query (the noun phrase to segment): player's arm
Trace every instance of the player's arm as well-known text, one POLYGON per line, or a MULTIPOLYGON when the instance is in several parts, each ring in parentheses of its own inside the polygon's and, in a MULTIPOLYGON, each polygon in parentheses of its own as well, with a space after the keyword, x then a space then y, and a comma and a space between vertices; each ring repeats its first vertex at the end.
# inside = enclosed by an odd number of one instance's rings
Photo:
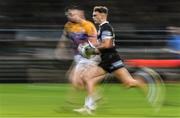
POLYGON ((114 45, 114 41, 113 43, 114 38, 114 34, 112 28, 109 26, 105 26, 107 27, 103 27, 101 35, 100 39, 101 37, 101 42, 100 42, 98 46, 97 44, 97 47, 99 50, 113 47, 114 45))
POLYGON ((89 48, 87 49, 87 53, 95 54, 99 54, 101 52, 98 50, 110 48, 113 46, 113 41, 112 43, 113 39, 111 38, 105 38, 107 39, 102 39, 104 40, 100 43, 95 44, 97 45, 93 45, 96 47, 89 48))
POLYGON ((68 37, 67 39, 67 34, 65 30, 63 30, 63 32, 61 36, 57 45, 57 48, 65 48, 66 47, 66 43, 69 42, 68 37))
POLYGON ((67 45, 70 45, 70 42, 67 36, 67 34, 65 30, 63 30, 63 32, 59 40, 55 50, 55 58, 59 58, 59 56, 61 56, 60 52, 61 54, 61 49, 64 49, 69 46, 67 45))
POLYGON ((104 49, 113 47, 113 39, 111 38, 106 38, 102 40, 102 42, 97 45, 96 48, 100 49, 104 49))
POLYGON ((94 51, 95 55, 96 53, 100 53, 100 50, 110 48, 114 46, 113 41, 113 37, 114 39, 113 33, 111 29, 112 28, 107 28, 106 30, 102 31, 101 40, 102 38, 101 42, 96 45, 96 48, 95 48, 89 51, 92 51, 90 52, 94 51))

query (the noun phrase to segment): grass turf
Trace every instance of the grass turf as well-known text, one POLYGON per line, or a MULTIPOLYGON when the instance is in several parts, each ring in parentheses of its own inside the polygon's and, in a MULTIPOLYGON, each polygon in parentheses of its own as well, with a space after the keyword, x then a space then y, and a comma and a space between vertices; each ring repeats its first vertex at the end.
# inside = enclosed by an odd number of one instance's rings
MULTIPOLYGON (((70 84, 0 84, 0 117, 29 117, 27 118, 34 117, 70 117, 68 118, 77 117, 89 117, 89 116, 77 114, 72 111, 73 108, 78 108, 82 106, 84 101, 85 91, 78 91, 72 90, 70 84)), ((130 89, 126 89, 118 84, 103 84, 100 90, 104 98, 99 102, 99 106, 94 116, 91 117, 109 117, 107 118, 116 117, 128 118, 135 117, 180 117, 180 84, 166 84, 166 94, 163 105, 159 111, 155 111, 154 108, 149 105, 145 98, 141 93, 141 92, 134 88, 130 89)))

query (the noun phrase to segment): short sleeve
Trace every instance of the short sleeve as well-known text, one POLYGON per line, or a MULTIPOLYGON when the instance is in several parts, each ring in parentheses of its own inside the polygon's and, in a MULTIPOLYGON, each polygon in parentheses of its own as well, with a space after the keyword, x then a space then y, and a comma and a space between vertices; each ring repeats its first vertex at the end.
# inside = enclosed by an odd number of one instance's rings
POLYGON ((110 39, 114 37, 113 31, 111 27, 108 25, 104 26, 101 30, 102 34, 101 32, 101 37, 102 41, 104 39, 110 39))

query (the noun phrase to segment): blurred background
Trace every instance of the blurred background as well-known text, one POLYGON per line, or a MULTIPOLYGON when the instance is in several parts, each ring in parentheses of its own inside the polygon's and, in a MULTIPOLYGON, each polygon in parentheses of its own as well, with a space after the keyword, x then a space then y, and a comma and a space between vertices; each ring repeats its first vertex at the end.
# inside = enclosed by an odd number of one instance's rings
POLYGON ((148 67, 157 71, 161 76, 165 83, 154 89, 161 92, 156 95, 160 101, 156 99, 158 107, 150 105, 144 96, 137 89, 125 89, 121 86, 114 84, 116 82, 113 77, 102 82, 107 83, 114 82, 111 84, 103 84, 100 89, 104 99, 99 103, 99 107, 96 112, 96 116, 106 117, 111 116, 124 117, 131 118, 135 116, 143 118, 148 117, 180 117, 180 85, 180 10, 180 0, 0 0, 0 117, 35 117, 54 117, 71 116, 81 117, 80 115, 73 112, 73 108, 81 108, 84 102, 85 91, 74 91, 68 82, 66 73, 72 62, 73 56, 71 46, 66 46, 60 49, 61 53, 57 59, 54 54, 56 46, 60 39, 64 25, 67 21, 64 12, 65 7, 74 4, 84 6, 87 19, 92 21, 92 10, 95 5, 103 5, 109 7, 109 21, 114 28, 116 36, 116 43, 117 49, 120 55, 124 60, 129 71, 133 73, 141 67, 148 67))
POLYGON ((118 51, 127 64, 128 69, 133 72, 135 68, 145 66, 153 68, 160 74, 165 81, 175 82, 180 80, 180 63, 179 59, 180 43, 180 0, 103 0, 31 0, 0 0, 0 83, 22 83, 27 82, 31 83, 35 82, 62 83, 67 82, 65 74, 72 61, 71 48, 67 46, 64 50, 69 53, 60 55, 58 59, 54 57, 54 52, 62 32, 63 27, 67 20, 64 14, 64 8, 71 4, 79 4, 85 8, 86 15, 88 20, 92 20, 91 16, 92 8, 96 5, 106 5, 109 9, 109 20, 114 28, 116 35, 116 43, 118 51))

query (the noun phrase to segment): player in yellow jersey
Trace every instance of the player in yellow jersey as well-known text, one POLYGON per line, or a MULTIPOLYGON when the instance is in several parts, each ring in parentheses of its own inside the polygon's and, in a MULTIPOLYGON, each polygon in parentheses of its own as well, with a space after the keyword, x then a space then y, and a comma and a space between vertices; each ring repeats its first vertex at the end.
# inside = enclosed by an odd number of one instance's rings
MULTIPOLYGON (((104 77, 104 75, 99 75, 97 67, 98 68, 99 68, 98 65, 100 63, 100 59, 101 60, 99 55, 95 55, 89 58, 86 58, 82 56, 78 50, 79 46, 86 44, 88 44, 93 47, 93 45, 97 45, 97 32, 95 26, 89 21, 85 20, 84 13, 84 11, 80 8, 76 6, 72 6, 68 8, 67 8, 65 12, 66 17, 67 15, 68 22, 65 24, 63 33, 58 44, 57 48, 55 52, 56 56, 60 56, 59 53, 58 49, 63 47, 64 45, 64 43, 71 41, 73 45, 74 55, 74 62, 72 66, 69 71, 69 77, 70 81, 75 88, 80 88, 84 87, 85 88, 89 79, 93 78, 95 76, 104 77)), ((85 105, 87 105, 91 110, 94 109, 95 109, 96 105, 94 104, 95 98, 89 97, 89 95, 85 101, 85 105)))

